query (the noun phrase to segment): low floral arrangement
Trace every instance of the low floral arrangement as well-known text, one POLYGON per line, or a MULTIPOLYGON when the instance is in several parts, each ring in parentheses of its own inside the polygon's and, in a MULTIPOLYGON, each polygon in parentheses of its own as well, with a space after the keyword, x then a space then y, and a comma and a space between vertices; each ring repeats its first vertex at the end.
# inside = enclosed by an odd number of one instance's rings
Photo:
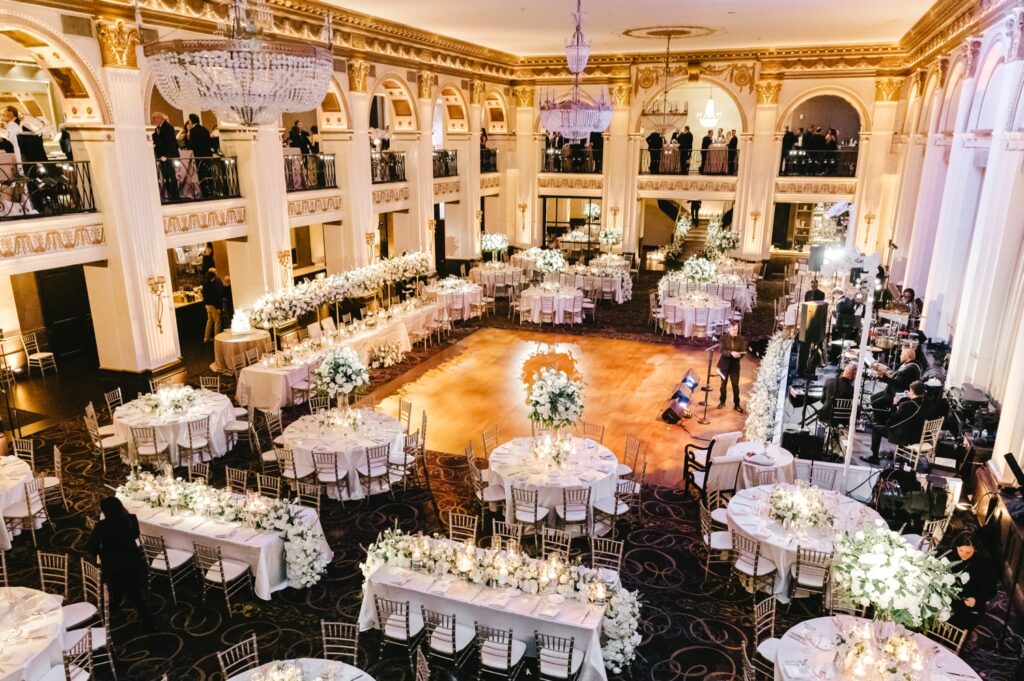
POLYGON ((736 248, 739 242, 738 237, 735 233, 725 228, 720 218, 716 218, 710 222, 707 233, 706 240, 705 253, 707 258, 714 261, 724 257, 725 253, 736 248))
MULTIPOLYGON (((569 271, 581 276, 602 277, 610 277, 618 280, 623 301, 632 299, 632 278, 630 277, 629 270, 609 264, 591 264, 589 265, 576 265, 571 267, 569 271)), ((600 286, 600 281, 595 284, 600 286)))
POLYGON ((951 604, 961 591, 966 575, 954 575, 948 560, 916 549, 905 542, 899 533, 889 530, 882 520, 878 520, 875 525, 851 534, 842 534, 836 545, 833 573, 836 584, 850 601, 861 606, 871 606, 876 619, 894 622, 907 627, 918 628, 948 619, 951 614, 951 604))
POLYGON ((591 237, 589 231, 585 231, 580 229, 570 231, 560 239, 563 241, 578 243, 586 243, 591 241, 591 237))
POLYGON ((562 287, 559 283, 555 282, 543 282, 538 285, 538 288, 543 292, 550 293, 554 293, 560 291, 562 287))
POLYGON ((397 342, 390 341, 379 344, 373 347, 369 353, 370 369, 386 368, 397 365, 402 362, 404 358, 404 354, 397 342))
POLYGON ((435 289, 445 292, 459 292, 465 290, 467 287, 467 282, 453 274, 447 277, 439 280, 432 285, 435 289))
POLYGON ((575 451, 575 447, 571 435, 567 436, 560 434, 556 436, 545 434, 544 436, 535 438, 531 447, 531 453, 539 463, 552 465, 556 468, 561 468, 575 451))
POLYGON ((596 257, 590 260, 588 264, 593 267, 611 269, 629 269, 630 263, 623 256, 613 253, 607 253, 596 257))
POLYGON ((413 569, 437 578, 452 577, 469 583, 516 589, 528 594, 550 592, 585 603, 604 604, 606 608, 602 626, 606 640, 603 646, 603 656, 606 668, 617 675, 634 659, 641 636, 639 632, 639 602, 636 593, 603 581, 598 571, 577 564, 565 565, 556 560, 537 560, 515 550, 505 551, 482 549, 444 539, 410 535, 397 530, 386 530, 367 550, 366 560, 359 565, 365 580, 381 567, 386 566, 413 569))
POLYGON ((369 383, 369 375, 367 370, 359 356, 352 348, 346 346, 334 350, 325 355, 324 359, 314 373, 317 390, 333 399, 343 395, 350 395, 356 388, 369 383))
POLYGON ((509 245, 508 237, 504 234, 498 233, 484 233, 481 238, 481 248, 483 252, 493 253, 496 252, 503 252, 507 250, 509 245))
POLYGON ((306 588, 318 583, 330 560, 325 550, 327 543, 321 531, 299 513, 285 500, 267 498, 251 493, 242 498, 228 490, 212 488, 200 481, 192 482, 168 476, 156 476, 148 472, 137 473, 131 472, 124 484, 117 488, 115 495, 123 500, 144 503, 150 507, 167 509, 209 518, 236 526, 277 532, 284 541, 288 583, 295 588, 306 588))
POLYGON ((861 624, 855 621, 846 626, 838 625, 835 642, 837 652, 835 668, 847 678, 887 681, 924 681, 928 678, 924 656, 913 637, 907 632, 900 630, 886 632, 876 623, 861 624))
POLYGON ((618 245, 622 243, 622 230, 615 228, 605 227, 599 233, 598 241, 601 245, 611 247, 618 245))
POLYGON ((305 674, 300 664, 289 662, 284 663, 277 663, 265 670, 256 672, 250 677, 250 681, 329 681, 335 677, 330 671, 326 677, 321 674, 314 677, 305 674))
POLYGON ((527 405, 530 409, 529 417, 531 421, 556 429, 571 426, 581 418, 583 409, 583 383, 570 378, 564 371, 544 367, 533 378, 533 382, 528 391, 527 398, 527 405))
POLYGON ((701 284, 714 282, 717 272, 717 268, 714 263, 707 259, 694 256, 687 259, 683 264, 680 273, 684 281, 701 284))
POLYGON ((534 260, 534 269, 544 274, 564 271, 567 267, 567 263, 562 252, 555 249, 541 249, 534 260))
POLYGON ((828 507, 826 499, 822 490, 808 485, 802 480, 795 485, 781 484, 774 487, 768 499, 768 510, 771 518, 786 528, 798 529, 806 527, 831 527, 835 519, 828 507))
POLYGON ((705 307, 709 306, 711 300, 711 296, 707 291, 699 290, 687 291, 681 298, 682 301, 687 304, 694 307, 705 307))
POLYGON ((774 436, 778 407, 778 395, 781 382, 785 379, 788 367, 787 341, 783 333, 779 331, 770 339, 748 398, 747 409, 748 414, 745 424, 744 432, 746 440, 766 444, 772 442, 774 436))
POLYGON ((159 415, 173 415, 186 413, 194 406, 196 399, 195 390, 189 386, 181 385, 162 387, 154 392, 142 396, 134 401, 141 411, 148 414, 159 415))

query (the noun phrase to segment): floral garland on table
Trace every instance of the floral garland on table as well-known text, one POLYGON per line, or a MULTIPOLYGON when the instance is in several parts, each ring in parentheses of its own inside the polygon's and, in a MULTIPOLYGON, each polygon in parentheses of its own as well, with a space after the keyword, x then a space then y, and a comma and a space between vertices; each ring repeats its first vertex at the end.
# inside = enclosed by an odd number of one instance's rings
POLYGON ((405 358, 397 342, 389 341, 378 344, 373 347, 369 354, 370 369, 387 368, 399 364, 405 358))
POLYGON ((553 249, 540 249, 534 258, 534 270, 545 274, 564 271, 568 265, 561 250, 553 249))
POLYGON ((249 315, 252 325, 264 328, 279 326, 303 314, 314 311, 320 306, 371 293, 383 287, 428 274, 431 268, 431 259, 427 254, 417 252, 385 260, 352 270, 304 281, 294 286, 264 295, 254 303, 249 315))
POLYGON ((853 603, 872 607, 876 619, 895 622, 904 626, 917 628, 949 619, 953 601, 959 594, 968 575, 953 575, 949 560, 917 550, 904 541, 900 534, 890 529, 879 519, 875 525, 851 534, 844 534, 837 542, 833 570, 835 583, 853 603))
POLYGON ((241 497, 225 489, 212 488, 199 481, 193 482, 166 476, 156 476, 148 472, 139 473, 131 472, 124 484, 117 488, 115 493, 120 499, 143 503, 151 507, 187 512, 243 527, 277 532, 284 541, 286 564, 289 587, 304 588, 317 584, 330 561, 322 549, 326 544, 324 537, 303 515, 296 513, 288 501, 249 495, 241 497))
POLYGON ((483 252, 502 252, 506 251, 509 245, 508 237, 504 234, 498 233, 484 233, 481 238, 481 248, 483 252))
POLYGON ((359 355, 351 348, 346 346, 334 350, 327 354, 314 373, 317 390, 333 399, 339 396, 351 394, 358 387, 369 383, 369 374, 359 355))
POLYGON ((529 418, 535 423, 558 429, 570 426, 581 418, 583 409, 583 383, 572 379, 563 371, 545 367, 533 375, 533 381, 527 392, 527 405, 530 409, 529 418))
POLYGON ((715 218, 709 225, 706 238, 705 256, 709 259, 714 261, 723 258, 725 253, 738 247, 738 236, 733 232, 725 228, 720 218, 715 218))
POLYGON ((196 398, 195 390, 189 386, 169 386, 160 388, 156 391, 142 396, 134 401, 140 411, 148 414, 161 415, 182 414, 188 411, 195 404, 196 398))
POLYGON ((622 243, 622 230, 615 228, 606 227, 600 231, 598 239, 600 244, 611 247, 622 243))
POLYGON ((642 637, 639 632, 640 604, 636 593, 617 586, 609 586, 598 571, 579 565, 564 565, 558 562, 533 559, 517 551, 505 552, 489 549, 480 550, 444 539, 427 539, 388 529, 368 548, 365 561, 359 565, 365 580, 383 566, 414 569, 438 578, 450 576, 469 583, 503 586, 535 595, 549 588, 566 598, 586 603, 604 601, 606 606, 602 628, 606 638, 602 652, 606 668, 617 675, 632 661, 642 637))
POLYGON ((768 509, 770 517, 784 527, 791 528, 832 526, 835 518, 830 511, 822 490, 799 482, 794 485, 776 485, 769 496, 768 509))
POLYGON ((777 413, 779 387, 786 374, 788 367, 788 354, 784 351, 786 347, 786 339, 783 333, 779 332, 770 339, 756 376, 754 385, 748 398, 747 409, 748 415, 744 427, 745 439, 752 442, 769 443, 773 438, 777 413))

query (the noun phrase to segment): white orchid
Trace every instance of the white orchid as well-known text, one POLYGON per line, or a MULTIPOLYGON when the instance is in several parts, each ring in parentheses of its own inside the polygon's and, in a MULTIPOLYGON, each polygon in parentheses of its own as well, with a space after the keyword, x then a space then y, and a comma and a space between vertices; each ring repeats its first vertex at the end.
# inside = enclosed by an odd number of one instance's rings
POLYGON ((351 347, 346 346, 334 350, 328 353, 314 373, 317 388, 322 393, 327 395, 333 399, 341 395, 351 394, 356 388, 369 382, 369 375, 367 370, 359 356, 351 347))

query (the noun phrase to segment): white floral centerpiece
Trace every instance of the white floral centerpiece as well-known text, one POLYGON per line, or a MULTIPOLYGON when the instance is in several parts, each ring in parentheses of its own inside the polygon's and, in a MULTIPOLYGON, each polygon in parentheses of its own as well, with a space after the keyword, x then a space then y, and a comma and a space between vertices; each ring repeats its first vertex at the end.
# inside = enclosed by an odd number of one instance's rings
POLYGON ((167 476, 155 476, 150 472, 137 473, 133 471, 115 493, 121 500, 143 503, 153 508, 163 508, 209 518, 232 525, 277 532, 284 541, 285 555, 289 585, 295 588, 305 588, 318 583, 330 560, 323 534, 302 514, 298 513, 286 500, 272 499, 252 494, 241 497, 228 490, 212 488, 199 481, 193 482, 167 476))
POLYGON ((949 560, 917 550, 904 541, 900 534, 890 530, 879 519, 875 525, 854 533, 841 536, 836 545, 833 573, 836 585, 854 604, 872 607, 876 619, 895 622, 907 627, 917 628, 950 618, 952 602, 959 594, 967 575, 953 575, 949 560))
POLYGON ((567 438, 553 437, 549 434, 534 439, 531 449, 531 453, 538 462, 545 465, 552 465, 556 468, 561 468, 575 451, 575 447, 571 437, 567 438))
POLYGON ((768 508, 769 516, 784 527, 796 529, 808 527, 831 527, 835 518, 829 509, 822 489, 809 486, 802 480, 795 485, 781 484, 775 486, 768 498, 768 508))
POLYGON ((382 567, 417 570, 437 578, 449 578, 490 587, 517 589, 527 594, 556 593, 565 598, 605 606, 602 626, 605 639, 602 650, 605 667, 613 673, 619 674, 634 659, 641 636, 639 632, 639 602, 636 593, 606 582, 598 571, 579 565, 566 565, 557 560, 533 559, 512 547, 505 551, 477 548, 445 539, 408 535, 398 530, 388 530, 381 534, 376 542, 368 548, 365 561, 359 565, 365 580, 382 567))
POLYGON ((534 259, 534 269, 544 274, 564 271, 567 267, 567 262, 562 252, 556 249, 541 249, 534 259))
POLYGON ((877 623, 861 623, 855 620, 848 623, 838 620, 835 642, 836 647, 835 668, 847 678, 886 681, 925 681, 928 677, 924 656, 910 633, 902 630, 883 632, 877 623))
POLYGON ((370 369, 387 368, 403 362, 404 356, 397 342, 391 341, 387 341, 374 346, 369 353, 370 369))
POLYGON ((622 230, 617 228, 605 227, 599 233, 598 239, 600 244, 604 246, 611 247, 618 245, 622 243, 622 230))
POLYGON ((194 406, 196 399, 196 391, 191 387, 186 385, 164 386, 153 392, 142 396, 135 401, 136 405, 144 413, 162 416, 167 415, 184 414, 194 406))
POLYGON ((454 275, 450 275, 447 277, 437 281, 431 286, 443 292, 458 292, 464 290, 467 286, 466 281, 454 275))
POLYGON ((563 371, 546 367, 533 375, 532 385, 528 389, 527 404, 530 409, 529 417, 531 421, 552 428, 559 429, 570 426, 581 418, 583 409, 583 383, 574 380, 563 371))
POLYGON ((590 242, 591 238, 589 230, 577 229, 569 232, 562 237, 561 238, 562 241, 577 243, 585 243, 590 242))
POLYGON ((624 269, 623 268, 612 264, 599 262, 598 264, 572 266, 569 271, 578 275, 596 277, 610 277, 618 280, 623 302, 632 299, 632 279, 630 275, 628 267, 624 269))
POLYGON ((334 350, 328 353, 314 373, 314 377, 318 391, 332 398, 349 395, 357 388, 369 382, 369 374, 358 354, 352 349, 346 346, 334 350))
POLYGON ((705 253, 710 260, 717 260, 724 257, 725 253, 738 247, 738 236, 733 232, 725 228, 720 217, 710 221, 706 237, 705 253))
POLYGON ((684 281, 701 284, 713 282, 717 272, 717 268, 714 263, 705 258, 694 256, 687 259, 683 264, 680 273, 684 281))
POLYGON ((481 248, 483 252, 493 253, 498 252, 503 252, 507 250, 509 245, 508 237, 504 234, 498 233, 484 233, 481 238, 481 248))
POLYGON ((770 443, 774 436, 778 407, 778 393, 781 382, 786 376, 788 364, 787 342, 784 333, 780 332, 772 336, 767 346, 748 399, 747 408, 748 415, 745 424, 745 438, 750 442, 770 443))

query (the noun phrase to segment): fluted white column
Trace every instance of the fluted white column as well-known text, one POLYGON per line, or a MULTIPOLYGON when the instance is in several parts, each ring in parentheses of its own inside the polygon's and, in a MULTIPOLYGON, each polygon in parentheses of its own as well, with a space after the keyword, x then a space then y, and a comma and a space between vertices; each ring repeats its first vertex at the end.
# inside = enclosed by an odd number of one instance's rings
POLYGON ((514 89, 517 102, 515 113, 517 185, 509 190, 516 192, 516 228, 513 242, 516 246, 527 247, 540 243, 541 239, 537 201, 538 148, 533 129, 536 112, 534 105, 534 86, 519 86, 514 89), (525 205, 525 226, 523 214, 519 209, 519 205, 525 205))
POLYGON ((926 135, 913 134, 908 136, 901 155, 899 176, 900 182, 896 204, 892 239, 896 247, 891 263, 890 277, 893 281, 902 282, 906 274, 911 240, 915 206, 921 185, 927 139, 926 135))
POLYGON ((757 99, 752 132, 741 136, 737 185, 737 199, 734 214, 734 224, 740 235, 738 251, 741 258, 760 259, 769 255, 775 180, 780 166, 781 141, 775 134, 781 81, 765 80, 757 84, 757 99))
POLYGON ((602 165, 603 174, 602 211, 602 222, 604 226, 622 229, 622 251, 636 252, 639 237, 636 220, 626 218, 629 212, 623 209, 636 200, 630 196, 636 192, 638 166, 630 161, 628 140, 630 113, 629 97, 630 87, 627 83, 612 87, 613 109, 611 123, 605 135, 602 165), (618 208, 618 216, 612 216, 612 207, 618 208))
POLYGON ((869 143, 866 149, 862 148, 859 156, 857 189, 854 203, 856 207, 855 245, 864 253, 882 252, 890 234, 890 223, 882 213, 887 168, 899 101, 899 95, 902 79, 883 78, 876 81, 876 95, 871 120, 872 126, 869 143))
POLYGON ((369 64, 359 58, 349 61, 348 83, 349 87, 349 105, 351 114, 352 142, 344 159, 338 160, 346 166, 345 205, 343 230, 346 245, 352 254, 352 265, 364 265, 369 263, 369 251, 365 242, 365 233, 377 231, 372 201, 373 189, 370 162, 369 127, 370 95, 366 92, 369 64))
POLYGON ((482 256, 480 237, 481 231, 481 220, 477 218, 477 213, 481 210, 480 173, 480 151, 481 130, 484 123, 483 112, 484 87, 482 81, 472 81, 471 86, 471 101, 469 109, 469 141, 464 153, 460 148, 458 160, 459 177, 462 181, 462 192, 469 211, 467 222, 470 226, 472 233, 468 235, 471 257, 478 258, 482 256))

